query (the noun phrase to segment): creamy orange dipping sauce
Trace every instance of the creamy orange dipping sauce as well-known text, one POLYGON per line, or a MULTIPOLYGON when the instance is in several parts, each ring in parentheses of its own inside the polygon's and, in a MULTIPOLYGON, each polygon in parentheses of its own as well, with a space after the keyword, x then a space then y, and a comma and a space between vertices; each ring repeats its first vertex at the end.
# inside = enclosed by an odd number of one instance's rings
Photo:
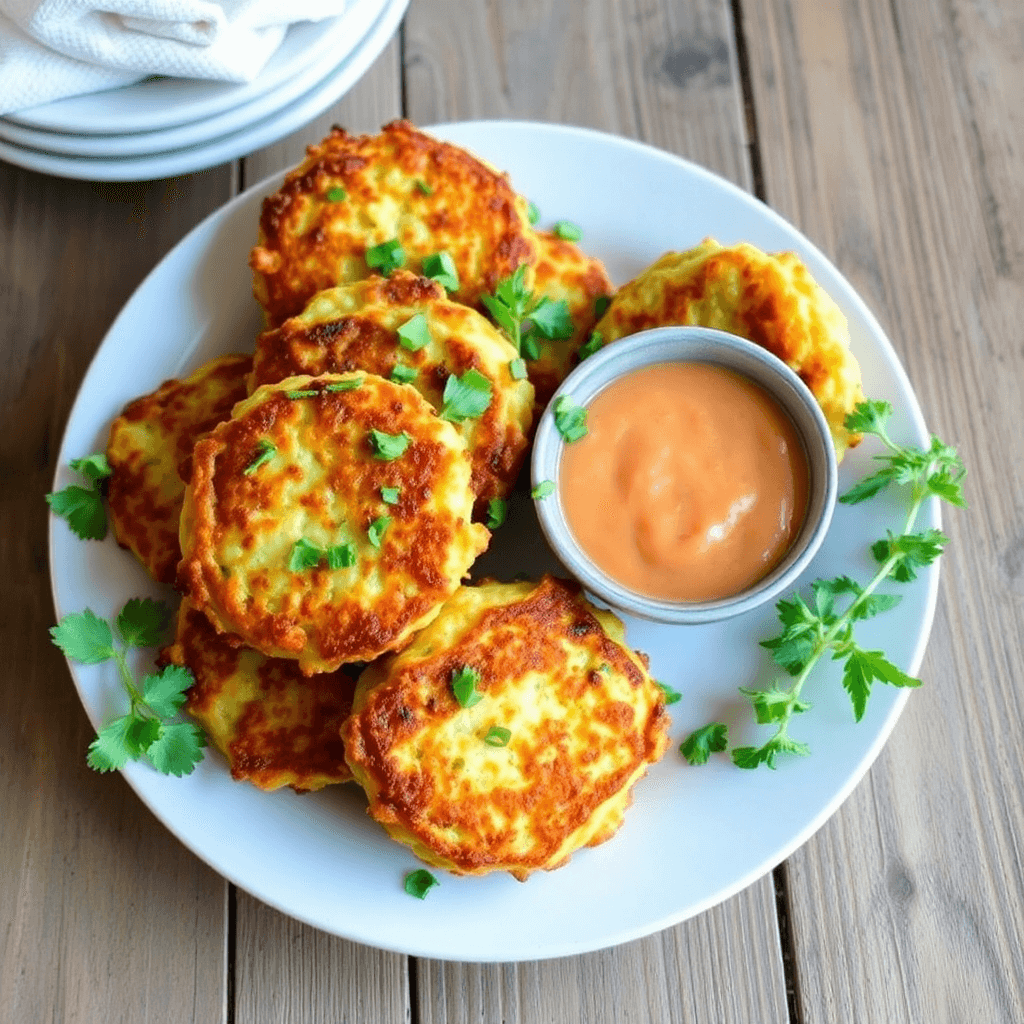
POLYGON ((807 506, 808 468, 801 442, 788 416, 764 390, 738 374, 707 363, 665 363, 641 369, 609 385, 588 407, 588 436, 566 445, 560 467, 560 496, 571 530, 592 561, 620 583, 646 596, 679 601, 709 600, 734 595, 763 577, 779 562, 800 530, 807 506))

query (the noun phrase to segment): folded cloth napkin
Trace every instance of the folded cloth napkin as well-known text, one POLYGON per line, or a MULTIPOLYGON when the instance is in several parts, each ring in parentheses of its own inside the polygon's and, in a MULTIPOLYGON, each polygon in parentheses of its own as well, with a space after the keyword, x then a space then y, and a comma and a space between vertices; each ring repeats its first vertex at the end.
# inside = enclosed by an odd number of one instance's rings
POLYGON ((0 115, 60 98, 125 85, 151 75, 244 82, 254 79, 282 41, 291 22, 322 19, 342 14, 348 0, 0 0, 0 115))

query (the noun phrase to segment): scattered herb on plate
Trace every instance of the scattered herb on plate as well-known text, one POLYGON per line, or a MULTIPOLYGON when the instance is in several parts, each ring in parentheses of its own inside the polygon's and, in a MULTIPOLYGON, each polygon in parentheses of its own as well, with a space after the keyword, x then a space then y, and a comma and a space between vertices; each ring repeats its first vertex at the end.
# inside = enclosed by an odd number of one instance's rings
MULTIPOLYGON (((901 600, 901 595, 875 592, 884 581, 912 582, 918 570, 937 560, 948 540, 938 529, 913 530, 923 502, 934 496, 957 507, 965 507, 962 486, 965 470, 956 451, 933 436, 928 449, 895 444, 885 429, 893 408, 885 401, 867 401, 859 404, 844 422, 848 430, 878 437, 887 451, 874 457, 882 467, 858 482, 838 500, 850 505, 869 499, 893 484, 909 488, 910 500, 901 533, 890 532, 870 548, 879 569, 865 586, 846 576, 812 582, 808 601, 798 593, 776 603, 783 631, 761 644, 795 681, 778 680, 765 690, 740 689, 750 699, 757 725, 775 725, 775 733, 761 746, 734 746, 730 752, 734 765, 751 769, 763 764, 773 769, 778 754, 809 754, 809 746, 788 734, 792 718, 812 707, 800 695, 813 669, 826 653, 844 664, 842 684, 851 699, 855 721, 862 720, 874 681, 898 687, 917 687, 921 683, 887 659, 882 651, 863 649, 853 637, 855 623, 891 609, 901 600)), ((694 731, 679 750, 690 764, 705 764, 710 752, 727 750, 728 734, 725 723, 715 722, 694 731)))
POLYGON ((89 486, 71 485, 59 491, 47 494, 45 500, 54 514, 66 520, 72 532, 81 539, 103 540, 107 532, 107 516, 103 501, 102 482, 113 473, 103 452, 70 461, 70 467, 84 476, 89 482, 89 486))

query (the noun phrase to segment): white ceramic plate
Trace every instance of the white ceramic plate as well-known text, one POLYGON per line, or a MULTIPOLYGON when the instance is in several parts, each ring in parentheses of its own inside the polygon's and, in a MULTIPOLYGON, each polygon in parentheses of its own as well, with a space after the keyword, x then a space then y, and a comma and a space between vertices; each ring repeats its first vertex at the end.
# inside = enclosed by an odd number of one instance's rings
MULTIPOLYGON (((793 725, 793 733, 813 746, 812 757, 786 760, 775 770, 739 771, 720 755, 704 768, 689 768, 677 753, 678 742, 694 728, 716 718, 735 723, 735 740, 751 741, 759 734, 736 687, 768 683, 773 669, 756 642, 775 631, 771 609, 705 627, 670 627, 627 621, 629 641, 650 654, 654 674, 685 695, 672 710, 674 743, 665 758, 639 783, 623 829, 605 845, 578 852, 567 867, 519 883, 506 875, 461 879, 441 873, 441 884, 422 902, 403 893, 402 875, 419 864, 365 815, 365 801, 355 787, 334 787, 317 795, 265 794, 233 780, 215 751, 186 779, 165 778, 141 763, 124 770, 129 783, 169 829, 217 871, 270 905, 326 931, 372 945, 416 955, 470 961, 512 961, 581 953, 649 934, 709 908, 757 879, 804 842, 838 807, 878 754, 906 699, 906 693, 878 685, 862 722, 856 725, 834 664, 822 665, 804 693, 816 706, 793 725)), ((622 283, 668 249, 689 247, 710 233, 727 243, 746 239, 768 250, 795 248, 846 313, 869 395, 894 404, 893 437, 924 444, 926 436, 918 403, 888 340, 849 284, 806 239, 767 208, 723 180, 665 153, 594 132, 549 125, 477 122, 433 129, 510 171, 515 185, 541 207, 542 224, 565 218, 582 226, 585 250, 604 258, 614 282, 622 283)), ((279 178, 242 194, 191 232, 144 281, 112 326, 85 378, 62 443, 56 488, 72 481, 67 461, 104 447, 109 422, 126 401, 220 353, 250 348, 259 325, 246 258, 254 239, 260 201, 279 178)), ((52 576, 58 616, 87 607, 112 617, 128 597, 159 592, 115 541, 81 542, 57 519, 51 529, 52 576)), ((864 579, 873 571, 868 545, 900 522, 903 508, 895 495, 837 510, 832 529, 806 577, 846 573, 864 579)), ((863 644, 885 649, 899 665, 914 673, 920 664, 936 601, 938 570, 934 566, 903 590, 902 605, 858 627, 863 644)), ((494 541, 485 570, 494 574, 534 573, 551 564, 528 500, 519 500, 494 541)), ((96 725, 121 712, 124 704, 114 670, 74 665, 71 671, 91 721, 96 725)), ((875 449, 868 440, 841 467, 845 487, 868 470, 875 449)), ((923 525, 938 525, 935 503, 924 511, 923 525)))
POLYGON ((348 56, 357 52, 382 10, 384 4, 376 0, 361 0, 349 9, 341 20, 346 24, 344 38, 337 47, 320 47, 296 73, 262 94, 214 115, 163 129, 125 134, 89 135, 45 131, 20 125, 0 116, 0 139, 21 147, 80 158, 98 157, 119 159, 157 154, 211 142, 263 121, 312 90, 334 73, 348 56))
POLYGON ((63 155, 29 148, 0 140, 0 158, 22 167, 64 177, 94 181, 126 181, 151 180, 189 173, 215 166, 271 144, 310 121, 339 99, 358 81, 380 54, 397 29, 409 0, 386 0, 385 6, 357 49, 308 92, 269 116, 235 131, 202 144, 135 157, 106 158, 63 155))
POLYGON ((280 46, 257 77, 249 83, 233 83, 162 77, 149 78, 126 87, 62 99, 7 115, 11 122, 47 132, 110 135, 153 131, 208 118, 250 101, 284 84, 309 64, 330 53, 336 53, 338 62, 355 46, 361 36, 353 25, 382 8, 385 0, 352 0, 340 16, 317 22, 299 22, 290 28, 280 46))

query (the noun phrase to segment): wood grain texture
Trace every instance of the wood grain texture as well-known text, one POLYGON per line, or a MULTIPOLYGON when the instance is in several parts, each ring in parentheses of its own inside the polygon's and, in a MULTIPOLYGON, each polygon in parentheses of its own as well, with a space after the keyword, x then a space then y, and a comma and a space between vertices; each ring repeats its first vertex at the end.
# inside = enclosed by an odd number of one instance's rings
POLYGON ((0 926, 0 1016, 9 1021, 211 1022, 222 1019, 224 1006, 225 884, 174 840, 117 776, 100 776, 86 769, 84 755, 92 733, 64 662, 46 634, 54 620, 47 565, 45 492, 49 490, 64 422, 85 367, 117 311, 146 272, 191 225, 229 196, 230 174, 225 168, 167 182, 118 186, 62 181, 0 165, 0 267, 0 335, 4 340, 4 373, 0 375, 0 559, 5 577, 0 599, 0 926))
MULTIPOLYGON (((544 3, 467 5, 430 0, 416 0, 408 13, 405 38, 407 115, 417 124, 483 117, 549 120, 585 125, 636 138, 695 160, 744 185, 751 179, 728 3, 544 3)), ((660 935, 609 951, 549 962, 501 966, 417 961, 420 1018, 423 1022, 502 1021, 512 1022, 643 1021, 772 1022, 786 1020, 785 981, 776 926, 773 885, 769 877, 718 909, 660 935)))
POLYGON ((748 189, 750 174, 730 7, 727 0, 691 0, 685 4, 656 0, 605 0, 462 3, 457 0, 415 0, 406 18, 405 74, 409 117, 418 124, 481 118, 535 120, 580 125, 647 141, 697 161, 748 189))
POLYGON ((1021 68, 1024 63, 1024 8, 1017 4, 882 0, 847 0, 829 5, 757 0, 744 5, 767 199, 822 245, 872 306, 904 361, 933 431, 958 447, 969 469, 967 512, 948 511, 943 521, 952 541, 944 563, 938 616, 921 673, 926 686, 914 696, 883 757, 838 816, 788 864, 803 1018, 806 1022, 1024 1020, 1024 956, 1020 924, 1024 879, 1020 837, 1024 828, 1024 698, 1017 681, 1024 628, 1024 481, 1018 453, 1024 440, 1020 414, 1024 361, 1019 325, 1024 314, 1024 187, 1020 176, 1021 68))

